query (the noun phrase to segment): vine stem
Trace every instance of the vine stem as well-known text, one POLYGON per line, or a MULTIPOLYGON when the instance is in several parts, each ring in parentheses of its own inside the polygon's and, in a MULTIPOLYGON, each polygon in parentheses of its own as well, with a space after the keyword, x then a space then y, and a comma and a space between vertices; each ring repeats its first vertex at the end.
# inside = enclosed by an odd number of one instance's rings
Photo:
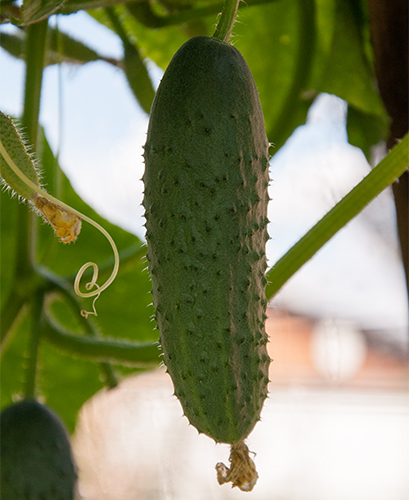
MULTIPOLYGON (((15 174, 19 176, 22 181, 36 193, 69 212, 84 220, 96 228, 106 237, 112 248, 114 255, 114 268, 108 280, 101 286, 97 285, 98 273, 98 266, 92 262, 88 262, 81 267, 76 276, 74 283, 74 289, 77 295, 83 298, 95 297, 95 301, 102 292, 112 283, 116 276, 119 268, 119 254, 114 241, 108 232, 101 226, 90 218, 67 205, 43 190, 22 173, 8 153, 0 139, 0 152, 4 159, 15 174), (89 267, 93 267, 93 275, 91 281, 86 286, 87 291, 97 286, 95 291, 90 291, 85 293, 80 291, 80 282, 83 275, 89 267)), ((95 307, 93 302, 93 312, 91 313, 84 311, 80 312, 86 317, 90 314, 96 315, 95 307)))
POLYGON ((31 330, 29 350, 29 356, 28 358, 25 376, 25 382, 24 395, 26 399, 33 398, 35 397, 36 382, 38 370, 38 355, 40 340, 42 329, 41 325, 44 296, 44 292, 36 293, 33 298, 31 312, 31 330))
MULTIPOLYGON (((48 24, 47 19, 27 26, 27 37, 25 47, 26 72, 25 77, 24 104, 22 123, 27 137, 35 151, 37 147, 38 137, 38 120, 40 105, 42 83, 46 42, 47 26, 48 24)), ((32 260, 34 245, 34 235, 32 230, 31 219, 30 215, 23 205, 18 205, 18 212, 17 231, 16 262, 14 276, 14 284, 18 284, 29 279, 32 274, 32 260)))
POLYGON ((43 334, 49 343, 69 356, 82 358, 102 363, 114 362, 124 365, 144 367, 149 366, 158 366, 160 362, 160 355, 161 353, 158 342, 136 342, 113 339, 89 337, 77 335, 70 333, 57 324, 48 316, 43 327, 43 334))
POLYGON ((407 134, 398 145, 394 147, 384 159, 358 184, 343 198, 282 257, 281 257, 267 274, 268 284, 266 288, 266 294, 268 301, 275 295, 288 279, 296 273, 324 244, 352 219, 370 202, 405 172, 409 164, 409 138, 407 134))
POLYGON ((233 26, 237 15, 238 7, 240 0, 225 0, 223 7, 222 12, 216 27, 213 37, 227 43, 230 37, 233 26))

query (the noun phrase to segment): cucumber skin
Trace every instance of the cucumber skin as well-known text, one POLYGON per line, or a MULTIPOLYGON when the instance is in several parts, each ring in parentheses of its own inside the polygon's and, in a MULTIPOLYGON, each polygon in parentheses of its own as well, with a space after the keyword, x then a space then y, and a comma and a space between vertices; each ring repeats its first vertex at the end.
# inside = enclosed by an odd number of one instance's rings
POLYGON ((152 107, 145 150, 144 199, 148 249, 147 255, 152 282, 152 293, 165 364, 173 382, 175 391, 191 424, 218 442, 234 444, 249 435, 259 418, 267 393, 269 358, 266 350, 267 338, 264 327, 266 303, 265 292, 268 186, 268 144, 260 102, 252 75, 243 57, 234 47, 210 37, 195 37, 186 42, 175 55, 163 76, 152 107))

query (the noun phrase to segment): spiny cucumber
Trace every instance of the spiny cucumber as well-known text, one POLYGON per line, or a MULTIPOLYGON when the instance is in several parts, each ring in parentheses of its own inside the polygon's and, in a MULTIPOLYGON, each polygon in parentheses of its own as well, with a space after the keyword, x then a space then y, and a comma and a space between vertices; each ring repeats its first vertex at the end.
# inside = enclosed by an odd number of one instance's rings
POLYGON ((76 488, 76 469, 74 464, 68 435, 60 419, 46 407, 35 400, 25 400, 10 406, 3 410, 0 416, 1 432, 1 500, 35 500, 39 499, 48 500, 74 500, 76 488))
POLYGON ((218 463, 219 483, 230 481, 247 491, 253 487, 257 475, 255 471, 245 478, 236 477, 243 456, 248 458, 248 450, 243 441, 250 433, 258 420, 267 393, 269 358, 266 348, 267 338, 264 327, 266 303, 265 292, 268 186, 268 144, 260 102, 254 80, 242 55, 231 45, 213 38, 200 36, 190 39, 176 53, 165 72, 152 106, 145 149, 144 202, 148 250, 147 255, 152 282, 152 292, 164 361, 185 414, 193 426, 218 442, 232 444, 231 470, 218 463))

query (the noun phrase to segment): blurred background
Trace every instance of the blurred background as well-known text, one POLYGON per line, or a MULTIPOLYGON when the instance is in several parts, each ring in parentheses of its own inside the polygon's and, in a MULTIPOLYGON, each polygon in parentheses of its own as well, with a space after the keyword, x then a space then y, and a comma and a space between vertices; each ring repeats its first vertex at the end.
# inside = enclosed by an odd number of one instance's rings
MULTIPOLYGON (((260 421, 247 442, 254 453, 260 480, 250 496, 256 500, 405 500, 409 494, 409 423, 408 307, 404 276, 397 240, 395 216, 391 192, 387 190, 336 236, 286 284, 269 305, 267 327, 270 338, 270 393, 260 421)), ((235 499, 247 494, 217 485, 214 467, 218 461, 228 462, 228 446, 217 445, 188 425, 167 375, 160 369, 126 377, 116 389, 100 391, 82 407, 73 440, 80 475, 79 488, 83 500, 210 500, 235 499)), ((121 71, 100 61, 81 67, 53 66, 46 69, 40 120, 63 169, 80 196, 104 218, 143 238, 142 182, 143 166, 141 155, 149 119, 138 106, 121 71)), ((362 150, 349 145, 346 129, 347 103, 332 94, 319 94, 309 111, 306 124, 298 128, 272 159, 270 192, 268 257, 270 267, 345 194, 371 170, 362 150)), ((97 48, 108 57, 121 58, 122 47, 116 36, 86 15, 80 13, 58 19, 63 30, 97 48)), ((19 116, 22 112, 24 65, 0 49, 0 110, 19 116)), ((149 61, 148 68, 157 86, 163 71, 149 61)), ((386 153, 382 144, 373 153, 374 162, 386 153)))

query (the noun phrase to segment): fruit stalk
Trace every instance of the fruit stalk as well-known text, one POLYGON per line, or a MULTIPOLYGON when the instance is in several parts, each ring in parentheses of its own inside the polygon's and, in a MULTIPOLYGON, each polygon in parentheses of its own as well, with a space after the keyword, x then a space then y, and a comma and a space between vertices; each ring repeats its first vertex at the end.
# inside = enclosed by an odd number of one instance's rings
POLYGON ((222 12, 216 27, 213 37, 224 42, 228 42, 238 11, 238 7, 240 0, 225 0, 223 7, 222 12))

